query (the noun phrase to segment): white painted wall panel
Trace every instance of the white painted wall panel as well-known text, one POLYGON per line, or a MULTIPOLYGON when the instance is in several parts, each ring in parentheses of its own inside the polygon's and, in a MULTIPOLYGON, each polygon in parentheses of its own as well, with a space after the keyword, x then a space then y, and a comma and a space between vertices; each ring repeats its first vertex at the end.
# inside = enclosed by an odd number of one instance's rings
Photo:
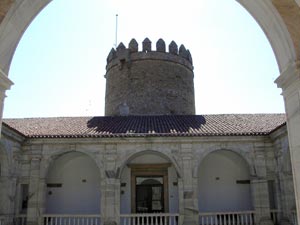
POLYGON ((199 172, 199 180, 198 184, 199 196, 198 202, 200 212, 219 212, 248 210, 252 209, 251 196, 250 184, 237 184, 236 180, 250 180, 249 170, 245 160, 235 153, 228 151, 217 151, 206 156, 200 165, 199 172))
POLYGON ((76 214, 74 213, 83 214, 100 214, 100 178, 98 169, 95 163, 89 157, 79 153, 69 153, 62 156, 56 160, 50 169, 47 180, 47 184, 62 184, 62 187, 48 187, 46 195, 46 213, 59 214, 76 214))

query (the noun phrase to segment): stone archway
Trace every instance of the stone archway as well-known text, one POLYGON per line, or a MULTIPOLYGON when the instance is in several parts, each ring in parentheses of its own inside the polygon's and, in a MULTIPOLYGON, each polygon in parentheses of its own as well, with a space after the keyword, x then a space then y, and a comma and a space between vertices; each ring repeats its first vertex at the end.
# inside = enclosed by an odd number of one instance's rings
MULTIPOLYGON (((300 88, 299 68, 300 64, 296 57, 296 52, 289 32, 279 13, 273 5, 271 0, 267 1, 255 0, 251 1, 245 0, 236 0, 253 16, 263 29, 270 42, 275 54, 280 69, 281 75, 277 81, 278 86, 282 88, 283 92, 287 115, 289 139, 293 169, 297 204, 299 210, 300 198, 300 164, 297 162, 300 157, 300 140, 299 136, 300 118, 299 112, 300 108, 299 92, 300 88)), ((5 92, 8 88, 9 89, 12 83, 7 76, 12 58, 17 45, 27 27, 34 18, 51 0, 15 0, 6 14, 0 25, 0 113, 0 121, 1 123, 5 92)), ((297 0, 298 6, 299 1, 297 0)))
POLYGON ((215 212, 238 211, 245 211, 253 209, 251 197, 250 180, 250 173, 248 163, 240 156, 236 153, 228 150, 218 150, 210 153, 203 159, 199 166, 198 177, 198 203, 200 212, 215 212))
POLYGON ((46 213, 49 214, 100 214, 100 175, 99 170, 95 162, 87 155, 79 152, 69 152, 59 156, 56 160, 54 160, 49 169, 46 179, 46 213))
MULTIPOLYGON (((138 209, 137 200, 137 188, 141 188, 141 186, 146 186, 149 191, 149 185, 140 185, 151 181, 155 181, 154 187, 161 186, 162 195, 159 201, 154 200, 152 204, 156 204, 157 209, 161 210, 161 212, 178 213, 179 207, 178 173, 176 168, 170 159, 165 155, 159 152, 151 151, 143 151, 134 154, 127 159, 120 173, 121 190, 120 203, 120 212, 124 214, 133 213, 138 209), (159 183, 162 185, 155 185, 159 183)), ((155 212, 150 205, 151 210, 155 212)), ((150 203, 149 204, 144 207, 148 207, 150 203)))
MULTIPOLYGON (((296 61, 296 55, 292 40, 290 36, 287 28, 280 15, 270 1, 263 1, 257 0, 253 1, 241 0, 235 0, 238 2, 246 9, 261 26, 270 42, 275 54, 281 72, 287 68, 289 63, 296 61)), ((9 71, 10 64, 16 48, 22 36, 26 29, 33 20, 51 0, 39 1, 41 0, 18 0, 13 3, 0 25, 0 52, 5 53, 0 55, 0 71, 7 75, 9 71)))

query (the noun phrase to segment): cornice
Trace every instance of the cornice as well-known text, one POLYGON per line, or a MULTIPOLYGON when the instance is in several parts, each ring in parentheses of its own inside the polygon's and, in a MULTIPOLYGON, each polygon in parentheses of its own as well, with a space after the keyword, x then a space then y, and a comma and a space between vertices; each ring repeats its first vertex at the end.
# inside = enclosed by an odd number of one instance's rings
POLYGON ((300 81, 300 61, 298 60, 299 61, 292 62, 286 67, 280 75, 275 81, 275 82, 279 88, 282 88, 284 92, 287 88, 288 88, 292 86, 296 83, 300 81))
POLYGON ((13 83, 4 72, 0 67, 0 91, 5 92, 3 91, 9 90, 12 85, 13 85, 13 83))

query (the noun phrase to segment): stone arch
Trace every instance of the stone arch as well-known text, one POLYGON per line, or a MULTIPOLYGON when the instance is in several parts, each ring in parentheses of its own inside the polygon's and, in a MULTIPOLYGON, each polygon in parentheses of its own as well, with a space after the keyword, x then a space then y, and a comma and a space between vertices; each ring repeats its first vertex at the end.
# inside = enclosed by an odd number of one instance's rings
MULTIPOLYGON (((139 209, 137 197, 140 191, 137 191, 141 184, 138 179, 151 179, 151 177, 155 179, 161 179, 161 194, 163 207, 161 212, 179 213, 179 191, 178 184, 180 177, 180 171, 173 158, 164 152, 149 150, 144 150, 142 151, 136 151, 130 154, 123 162, 119 173, 120 187, 120 212, 124 214, 131 213, 143 213, 135 211, 139 209)), ((152 212, 151 206, 147 205, 147 212, 152 212)))
POLYGON ((81 153, 87 156, 92 159, 97 166, 100 176, 101 180, 104 179, 105 176, 104 167, 102 163, 99 159, 97 160, 96 161, 95 156, 88 152, 84 151, 77 150, 75 151, 66 150, 64 151, 58 151, 48 156, 44 156, 42 159, 41 164, 42 165, 41 172, 41 177, 46 177, 48 173, 48 172, 52 165, 54 161, 60 157, 65 154, 72 153, 76 152, 81 153))
POLYGON ((296 51, 291 36, 285 23, 275 7, 273 5, 271 1, 259 1, 235 0, 239 3, 244 7, 257 22, 260 26, 264 32, 272 48, 278 64, 279 70, 282 74, 289 66, 289 65, 297 60, 296 51))
POLYGON ((0 52, 5 53, 0 56, 1 65, 0 63, 0 68, 4 73, 8 74, 8 73, 13 56, 19 42, 27 28, 34 19, 51 0, 46 0, 42 1, 36 0, 20 0, 18 1, 14 1, 6 15, 0 25, 0 52))
POLYGON ((251 175, 255 175, 255 170, 253 160, 248 157, 245 152, 239 149, 231 148, 212 148, 204 151, 198 159, 197 163, 194 167, 193 172, 193 174, 197 174, 197 178, 198 176, 199 168, 201 164, 201 163, 205 158, 208 155, 214 152, 219 151, 230 151, 240 156, 246 163, 251 175))
POLYGON ((69 151, 61 154, 57 154, 52 161, 47 171, 47 176, 45 177, 46 183, 46 200, 45 205, 46 213, 65 213, 63 214, 82 213, 96 214, 100 213, 101 205, 100 206, 101 192, 100 188, 101 186, 101 177, 97 163, 88 155, 79 151, 69 151))
MULTIPOLYGON (((295 49, 285 23, 282 20, 279 14, 270 1, 252 0, 254 1, 242 0, 235 0, 238 2, 252 15, 261 26, 270 42, 275 54, 280 71, 282 74, 291 63, 295 63, 296 59, 295 49)), ((0 25, 0 52, 4 54, 0 54, 0 78, 1 80, 2 69, 5 74, 8 74, 11 61, 15 50, 18 43, 27 27, 34 18, 51 0, 46 0, 42 1, 38 0, 18 0, 20 1, 15 1, 9 11, 0 25)), ((298 136, 295 132, 289 135, 298 136)), ((2 106, 0 106, 0 111, 2 111, 2 106)))
POLYGON ((210 152, 204 157, 199 166, 198 176, 198 200, 199 210, 202 212, 237 211, 253 210, 253 205, 251 191, 251 186, 250 182, 251 178, 249 167, 245 159, 239 154, 233 151, 223 149, 210 152))
POLYGON ((163 158, 172 163, 173 166, 175 167, 177 175, 179 178, 182 177, 182 172, 178 164, 171 155, 165 152, 161 152, 152 150, 143 150, 141 151, 133 152, 123 161, 121 163, 119 167, 118 179, 120 179, 122 172, 128 163, 135 158, 142 155, 147 154, 152 154, 157 155, 163 158))
MULTIPOLYGON (((259 24, 264 31, 274 51, 280 71, 282 72, 287 68, 288 64, 296 60, 295 48, 287 28, 281 17, 270 1, 259 1, 235 0, 238 2, 245 8, 259 24)), ((20 0, 13 3, 1 24, 0 25, 0 52, 4 52, 6 54, 1 54, 0 59, 0 68, 4 73, 8 74, 10 65, 16 48, 25 30, 34 19, 51 0, 39 1, 41 0, 20 0)))

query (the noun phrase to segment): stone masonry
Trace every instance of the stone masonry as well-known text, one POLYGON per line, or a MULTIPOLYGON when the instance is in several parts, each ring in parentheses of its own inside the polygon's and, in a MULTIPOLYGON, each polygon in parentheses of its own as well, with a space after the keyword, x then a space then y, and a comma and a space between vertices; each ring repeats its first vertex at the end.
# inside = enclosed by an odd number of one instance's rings
POLYGON ((160 38, 156 44, 156 51, 152 51, 150 39, 146 38, 143 42, 143 48, 141 52, 138 51, 138 45, 134 38, 132 39, 127 49, 121 42, 116 50, 112 49, 107 58, 106 88, 105 111, 105 116, 126 115, 191 115, 195 114, 195 108, 192 58, 190 52, 182 45, 178 48, 176 42, 171 42, 169 46, 169 52, 166 52, 165 42, 160 38))

